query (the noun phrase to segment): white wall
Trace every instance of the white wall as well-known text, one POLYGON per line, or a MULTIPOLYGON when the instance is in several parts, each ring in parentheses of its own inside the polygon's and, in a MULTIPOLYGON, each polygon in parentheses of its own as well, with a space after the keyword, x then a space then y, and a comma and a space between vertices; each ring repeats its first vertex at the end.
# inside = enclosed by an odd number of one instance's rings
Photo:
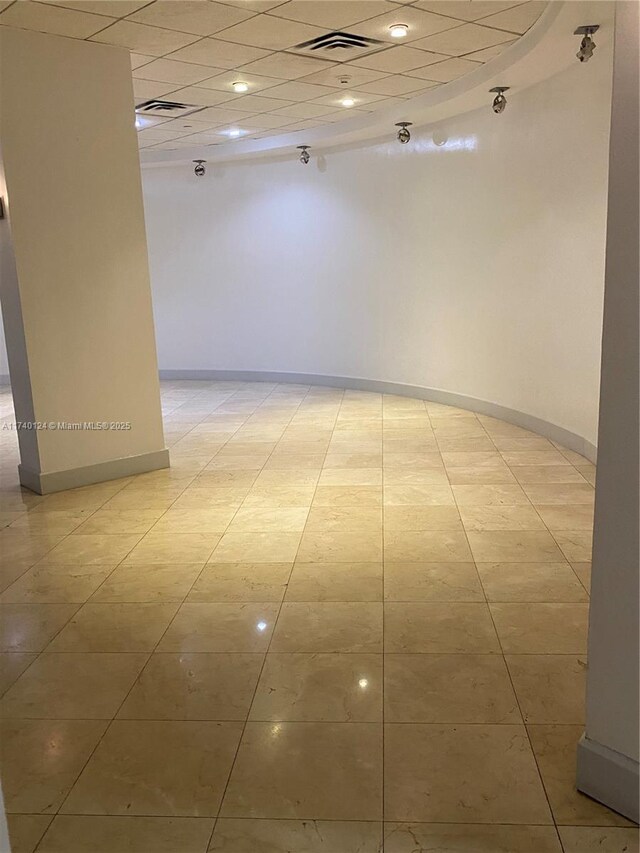
POLYGON ((594 59, 526 91, 510 93, 508 110, 498 117, 488 108, 450 121, 441 128, 450 141, 438 149, 429 132, 416 131, 406 148, 393 140, 362 149, 330 153, 305 167, 294 158, 213 167, 199 180, 187 165, 142 171, 160 368, 286 371, 359 377, 421 385, 466 394, 537 416, 595 442, 602 310, 611 57, 604 47, 594 59))

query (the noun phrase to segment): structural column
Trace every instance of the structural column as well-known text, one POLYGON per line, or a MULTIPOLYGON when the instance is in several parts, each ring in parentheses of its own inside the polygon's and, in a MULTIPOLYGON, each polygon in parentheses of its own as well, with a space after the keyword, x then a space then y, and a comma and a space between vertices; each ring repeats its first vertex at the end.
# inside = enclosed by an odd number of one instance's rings
POLYGON ((133 94, 128 51, 119 48, 26 31, 0 28, 0 186, 5 216, 0 222, 0 293, 17 422, 38 425, 19 429, 21 484, 44 493, 168 466, 163 434, 139 162, 134 124, 133 94))
POLYGON ((638 42, 639 26, 637 2, 617 2, 612 112, 599 432, 590 619, 586 730, 578 749, 578 789, 627 816, 638 821, 639 569, 639 425, 639 373, 638 136, 638 42))

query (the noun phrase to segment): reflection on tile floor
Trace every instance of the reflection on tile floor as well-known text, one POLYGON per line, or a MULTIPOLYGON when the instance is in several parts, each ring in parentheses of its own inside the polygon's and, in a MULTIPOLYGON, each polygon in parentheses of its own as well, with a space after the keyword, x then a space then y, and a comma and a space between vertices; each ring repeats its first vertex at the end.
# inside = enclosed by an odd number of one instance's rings
MULTIPOLYGON (((637 831, 625 819, 573 790, 575 747, 583 725, 593 466, 576 454, 515 426, 454 408, 412 399, 335 389, 261 383, 163 382, 163 404, 172 468, 41 498, 17 487, 15 432, 0 432, 0 587, 2 779, 14 853, 415 853, 428 850, 460 853, 618 853, 637 850, 637 831)), ((0 394, 0 418, 13 421, 9 391, 0 394)))

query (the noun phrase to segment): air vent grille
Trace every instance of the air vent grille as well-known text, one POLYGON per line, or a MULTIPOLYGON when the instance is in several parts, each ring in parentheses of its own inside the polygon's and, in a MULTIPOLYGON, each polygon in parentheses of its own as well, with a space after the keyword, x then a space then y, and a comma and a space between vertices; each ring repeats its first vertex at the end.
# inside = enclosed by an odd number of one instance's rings
POLYGON ((202 106, 192 105, 165 100, 152 99, 135 106, 138 114, 173 118, 187 116, 204 108, 202 106))
POLYGON ((391 46, 377 39, 361 36, 357 34, 339 31, 334 31, 301 43, 290 50, 290 51, 309 56, 319 57, 341 62, 364 56, 391 46))

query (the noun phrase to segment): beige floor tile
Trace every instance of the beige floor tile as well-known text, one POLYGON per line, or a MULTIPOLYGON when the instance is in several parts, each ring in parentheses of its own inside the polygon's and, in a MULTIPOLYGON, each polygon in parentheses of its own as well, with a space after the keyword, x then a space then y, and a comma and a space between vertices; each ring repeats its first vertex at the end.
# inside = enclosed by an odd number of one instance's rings
POLYGON ((428 562, 386 562, 384 572, 384 596, 386 601, 485 601, 484 595, 474 563, 428 562))
POLYGON ((630 822, 623 817, 577 791, 575 786, 577 745, 584 728, 580 725, 528 725, 527 729, 555 820, 558 824, 603 826, 631 826, 630 822))
POLYGON ((287 602, 334 601, 348 601, 361 602, 382 600, 382 563, 369 562, 365 563, 356 562, 324 563, 310 563, 298 562, 294 566, 288 585, 285 598, 287 602))
POLYGON ((88 565, 97 564, 114 567, 132 551, 141 538, 140 534, 126 535, 117 534, 109 535, 96 535, 76 534, 69 536, 65 539, 46 555, 46 563, 51 564, 69 565, 73 564, 88 565))
POLYGON ((162 514, 162 509, 119 510, 107 509, 100 509, 84 521, 74 532, 84 535, 144 534, 150 530, 162 514))
POLYGON ((548 824, 552 821, 524 725, 460 725, 386 724, 385 729, 385 816, 388 820, 466 823, 516 823, 548 824))
POLYGON ((453 494, 450 485, 434 485, 404 484, 402 485, 385 485, 383 495, 383 502, 385 506, 455 506, 453 494))
POLYGON ((261 851, 272 853, 285 853, 290 850, 299 853, 374 853, 381 853, 382 824, 377 821, 366 822, 354 821, 329 821, 234 819, 220 818, 217 823, 209 849, 210 853, 247 853, 261 851))
POLYGON ((3 790, 6 812, 51 814, 57 811, 107 727, 107 721, 91 720, 2 720, 0 724, 0 743, 3 790))
POLYGON ((384 542, 384 553, 385 561, 398 562, 467 562, 472 559, 466 537, 463 532, 449 531, 389 531, 385 529, 384 542))
POLYGON ((92 510, 78 511, 51 510, 53 511, 30 512, 22 514, 11 523, 11 530, 28 530, 31 534, 46 533, 66 535, 77 529, 88 520, 92 513, 92 510))
POLYGON ((151 532, 144 537, 128 556, 126 560, 126 564, 178 563, 182 564, 193 563, 205 563, 220 540, 220 535, 215 533, 157 533, 151 532))
POLYGON ((378 653, 382 651, 382 604, 372 603, 332 602, 290 603, 285 602, 282 606, 270 650, 274 652, 289 653, 378 653))
POLYGON ((384 605, 385 613, 385 630, 384 641, 386 653, 500 653, 500 647, 487 605, 479 603, 405 602, 388 602, 384 605))
POLYGON ((384 528, 386 532, 397 531, 463 531, 459 513, 455 506, 419 506, 403 505, 399 506, 387 505, 384 512, 384 528))
POLYGON ((217 488, 238 489, 244 487, 248 490, 256 481, 259 474, 259 469, 251 470, 230 470, 219 469, 215 470, 204 470, 193 482, 191 487, 198 488, 217 488))
POLYGON ((61 654, 43 654, 17 681, 0 702, 0 716, 7 718, 46 719, 112 719, 146 662, 147 654, 125 654, 65 653, 61 654))
POLYGON ((283 507, 279 508, 249 507, 243 505, 237 512, 229 527, 229 533, 236 534, 250 532, 283 532, 290 533, 301 532, 304 528, 308 513, 307 507, 283 507))
POLYGON ((358 530, 351 532, 305 532, 302 537, 297 555, 297 561, 318 563, 329 562, 380 562, 382 558, 382 531, 358 530))
POLYGON ((515 484, 516 480, 511 470, 504 463, 502 466, 478 467, 471 466, 461 467, 447 467, 447 474, 449 481, 452 485, 498 484, 515 484))
POLYGON ((380 820, 382 815, 382 725, 375 723, 322 723, 300 722, 271 723, 249 722, 246 727, 221 810, 221 817, 298 818, 313 820, 346 820, 361 821, 380 820))
POLYGON ((522 505, 506 506, 508 505, 469 506, 463 505, 460 509, 460 513, 465 529, 469 531, 495 531, 546 530, 545 525, 536 511, 532 506, 522 505))
POLYGON ((554 531, 553 535, 556 540, 566 559, 572 562, 590 562, 592 557, 592 531, 554 531))
POLYGON ((392 654, 385 657, 385 722, 442 723, 521 723, 522 719, 504 661, 501 655, 427 654, 392 654))
POLYGON ((593 526, 593 506, 588 504, 584 505, 539 505, 535 508, 548 528, 553 531, 591 531, 593 526))
POLYGON ((182 508, 173 506, 156 522, 153 528, 153 534, 217 534, 221 536, 233 519, 236 512, 236 507, 218 507, 202 509, 190 508, 182 508))
POLYGON ((596 469, 594 465, 590 464, 588 465, 580 465, 576 466, 576 469, 588 483, 595 487, 596 483, 596 469))
POLYGON ((561 654, 582 655, 586 653, 588 621, 588 604, 574 603, 504 603, 489 605, 504 654, 561 654))
POLYGON ((292 567, 292 563, 207 563, 187 597, 188 602, 255 601, 253 602, 281 601, 285 593, 292 567))
POLYGON ((248 652, 259 653, 266 652, 277 616, 279 605, 271 602, 265 603, 191 603, 183 604, 158 646, 157 652, 248 652))
POLYGON ((478 469, 493 468, 503 470, 505 463, 501 455, 494 448, 490 451, 442 451, 442 459, 447 469, 456 468, 466 468, 470 467, 478 469))
POLYGON ((547 439, 540 436, 530 435, 521 436, 497 433, 493 433, 492 440, 496 447, 500 452, 519 451, 548 451, 553 450, 553 444, 547 439))
POLYGON ((491 439, 486 435, 475 435, 467 437, 459 437, 439 434, 437 441, 438 448, 441 452, 445 452, 449 451, 454 452, 490 452, 495 450, 495 446, 491 439))
POLYGON ((380 468, 382 465, 382 450, 381 442, 377 451, 369 452, 363 450, 359 451, 349 451, 346 447, 330 448, 323 461, 323 469, 370 468, 380 468))
POLYGON ((521 466, 513 467, 512 470, 519 483, 524 484, 583 484, 585 481, 581 474, 571 465, 565 464, 563 465, 539 465, 521 466))
POLYGON ((261 470, 269 458, 269 454, 256 454, 234 455, 229 453, 223 454, 218 453, 210 462, 205 469, 205 473, 221 471, 240 471, 244 472, 261 470))
POLYGON ((231 654, 184 653, 180 654, 153 654, 119 711, 118 717, 123 719, 172 720, 244 720, 247 716, 263 662, 263 654, 231 654))
POLYGON ((34 853, 39 842, 54 817, 51 815, 7 815, 7 821, 12 853, 34 853))
POLYGON ((385 853, 412 853, 432 851, 436 853, 563 853, 555 828, 548 826, 519 826, 466 824, 401 824, 389 822, 385 826, 385 853))
POLYGON ((457 503, 460 507, 467 506, 503 506, 526 505, 531 503, 520 485, 508 484, 475 484, 453 485, 453 492, 457 503))
POLYGON ((393 467, 385 465, 383 472, 383 484, 385 488, 391 486, 403 486, 407 485, 428 486, 448 486, 449 480, 444 468, 427 468, 393 467))
POLYGON ((35 653, 21 653, 0 653, 0 695, 4 694, 11 686, 36 659, 38 655, 35 653))
POLYGON ((582 562, 578 563, 571 563, 572 568, 585 588, 588 593, 590 589, 591 577, 591 562, 582 562))
POLYGON ((148 603, 91 603, 83 605, 47 648, 49 652, 151 652, 166 629, 178 608, 177 603, 154 604, 148 603))
POLYGON ((269 653, 266 659, 249 717, 253 721, 373 722, 382 721, 382 654, 279 654, 269 653))
POLYGON ((320 476, 320 470, 317 468, 302 468, 298 469, 263 469, 255 480, 254 487, 257 488, 271 487, 275 486, 280 487, 315 486, 320 476))
POLYGON ((180 602, 185 598, 202 569, 202 564, 151 564, 125 563, 116 568, 91 598, 91 602, 117 603, 140 602, 154 603, 175 601, 180 602))
POLYGON ((595 492, 592 486, 585 482, 576 482, 572 483, 526 483, 523 487, 528 497, 535 506, 542 505, 593 505, 595 492))
POLYGON ((506 660, 525 723, 546 724, 584 724, 586 679, 587 668, 586 657, 577 655, 527 655, 507 655, 506 660))
POLYGON ((490 531, 474 531, 468 530, 467 534, 473 557, 478 562, 555 562, 562 561, 563 556, 551 534, 545 530, 531 530, 512 531, 508 530, 490 531))
POLYGON ((93 853, 172 853, 205 853, 214 823, 213 818, 137 817, 120 817, 57 815, 39 848, 40 853, 85 853, 89 850, 93 853))
POLYGON ((345 533, 360 531, 371 531, 374 535, 382 532, 382 509, 378 507, 327 507, 313 506, 309 513, 305 530, 310 533, 332 532, 345 533))
POLYGON ((537 450, 530 449, 528 450, 523 449, 521 450, 502 450, 502 456, 507 464, 511 467, 527 466, 531 467, 536 466, 553 466, 568 465, 572 463, 562 454, 558 451, 553 449, 537 450))
POLYGON ((382 467, 378 468, 326 468, 321 472, 318 484, 320 486, 340 486, 344 487, 379 486, 382 484, 382 467))
POLYGON ((563 562, 550 563, 479 563, 477 566, 487 600, 493 602, 580 602, 587 601, 587 595, 568 564, 563 562))
POLYGON ((638 828, 610 827, 593 827, 561 826, 559 831, 565 853, 637 853, 640 848, 638 828))
POLYGON ((1 652, 41 652, 78 610, 78 604, 24 603, 0 605, 0 622, 1 652))
POLYGON ((230 508, 238 508, 250 491, 249 487, 199 487, 191 486, 185 490, 170 508, 176 510, 181 509, 210 510, 230 508))
POLYGON ((54 564, 39 563, 26 572, 2 593, 0 602, 5 603, 66 603, 84 603, 111 573, 112 568, 99 565, 77 565, 66 566, 54 564))
POLYGON ((236 533, 226 532, 212 554, 211 561, 216 563, 259 562, 291 563, 295 560, 301 538, 301 532, 264 532, 236 533))
POLYGON ((254 486, 248 493, 245 499, 243 508, 293 507, 309 507, 313 499, 315 490, 313 485, 302 485, 298 486, 264 486, 260 487, 254 486))
POLYGON ((84 769, 61 809, 62 814, 173 816, 214 817, 217 813, 244 725, 239 722, 179 721, 140 721, 116 720, 111 725, 84 769))

